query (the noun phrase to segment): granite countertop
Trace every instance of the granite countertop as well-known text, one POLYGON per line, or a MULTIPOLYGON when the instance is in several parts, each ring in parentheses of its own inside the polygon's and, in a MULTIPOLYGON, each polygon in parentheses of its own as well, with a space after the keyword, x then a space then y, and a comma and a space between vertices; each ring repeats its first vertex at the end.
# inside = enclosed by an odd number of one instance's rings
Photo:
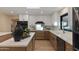
POLYGON ((72 45, 73 44, 72 41, 72 32, 65 31, 65 32, 64 34, 62 30, 55 31, 57 30, 49 30, 49 31, 57 36, 66 42, 72 45))
MULTIPOLYGON (((48 31, 54 34, 66 42, 72 45, 73 44, 72 41, 72 32, 65 31, 65 32, 64 34, 62 30, 42 30, 44 31, 48 31)), ((37 30, 32 30, 35 31, 37 30)))
POLYGON ((30 30, 31 32, 42 31, 50 31, 48 30, 30 30))
POLYGON ((32 39, 35 33, 36 32, 31 32, 30 35, 30 37, 24 39, 18 42, 16 42, 15 43, 14 38, 11 38, 5 41, 0 43, 0 47, 27 47, 27 46, 32 39))
POLYGON ((11 34, 11 32, 0 32, 0 36, 8 34, 11 34))

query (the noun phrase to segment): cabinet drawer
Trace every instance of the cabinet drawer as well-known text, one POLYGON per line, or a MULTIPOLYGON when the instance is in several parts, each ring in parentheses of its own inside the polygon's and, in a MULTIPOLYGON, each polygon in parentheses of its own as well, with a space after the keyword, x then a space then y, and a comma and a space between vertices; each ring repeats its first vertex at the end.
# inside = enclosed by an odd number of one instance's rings
POLYGON ((41 37, 37 37, 36 39, 44 39, 44 37, 42 35, 41 37))
POLYGON ((37 31, 36 34, 36 39, 44 39, 45 38, 44 31, 37 31))
POLYGON ((36 36, 44 36, 44 33, 36 33, 36 36))

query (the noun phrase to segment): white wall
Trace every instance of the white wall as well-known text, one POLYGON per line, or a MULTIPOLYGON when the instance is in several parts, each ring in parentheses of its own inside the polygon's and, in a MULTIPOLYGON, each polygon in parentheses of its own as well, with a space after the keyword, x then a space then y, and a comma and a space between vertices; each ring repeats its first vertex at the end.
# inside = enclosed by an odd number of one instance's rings
POLYGON ((38 16, 34 15, 36 16, 30 15, 28 21, 29 21, 29 25, 33 24, 34 26, 35 22, 39 21, 43 21, 45 24, 46 25, 51 25, 52 24, 51 21, 51 16, 38 16))
MULTIPOLYGON (((52 25, 52 24, 51 20, 52 22, 51 18, 52 20, 51 16, 39 16, 37 15, 33 16, 35 15, 30 15, 28 20, 28 24, 31 25, 36 25, 34 24, 38 21, 42 21, 46 24, 44 25, 52 25)), ((29 26, 29 28, 30 28, 30 27, 29 26)))
POLYGON ((28 15, 19 15, 19 21, 28 21, 28 15))
POLYGON ((72 28, 72 8, 70 6, 69 8, 65 8, 59 11, 52 14, 52 24, 55 24, 53 23, 58 22, 58 26, 59 26, 58 28, 60 28, 60 21, 60 16, 66 13, 68 13, 68 22, 71 24, 69 24, 72 28))
POLYGON ((59 22, 60 22, 59 18, 59 14, 60 13, 56 12, 54 14, 53 12, 52 19, 52 25, 55 26, 54 23, 57 22, 59 27, 59 22))
MULTIPOLYGON (((68 10, 68 14, 69 12, 68 17, 70 18, 68 18, 70 25, 71 28, 73 25, 72 18, 73 18, 72 15, 72 10, 71 6, 68 10)), ((72 29, 73 29, 74 28, 72 28, 72 29)))
POLYGON ((46 24, 44 25, 52 25, 52 24, 51 20, 52 22, 51 18, 52 19, 50 15, 27 15, 29 16, 25 15, 19 15, 19 21, 28 21, 28 26, 30 29, 30 25, 36 25, 34 24, 38 21, 42 21, 46 24))
POLYGON ((11 21, 10 17, 5 14, 1 13, 0 14, 0 32, 11 32, 11 21))

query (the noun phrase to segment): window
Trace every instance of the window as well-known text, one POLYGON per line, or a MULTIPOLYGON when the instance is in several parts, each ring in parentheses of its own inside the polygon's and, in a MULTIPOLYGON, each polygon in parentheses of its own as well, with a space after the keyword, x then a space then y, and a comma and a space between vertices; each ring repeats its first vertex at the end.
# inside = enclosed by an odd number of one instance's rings
POLYGON ((39 21, 37 22, 36 23, 36 30, 43 30, 44 28, 44 23, 39 21))

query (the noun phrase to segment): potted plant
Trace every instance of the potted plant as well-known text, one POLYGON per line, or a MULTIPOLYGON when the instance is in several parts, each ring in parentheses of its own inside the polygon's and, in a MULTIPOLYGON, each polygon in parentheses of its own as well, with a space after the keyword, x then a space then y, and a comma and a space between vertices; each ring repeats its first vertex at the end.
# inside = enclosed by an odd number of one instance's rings
POLYGON ((30 35, 29 36, 30 30, 31 29, 25 28, 24 32, 23 33, 23 38, 29 37, 30 35))

